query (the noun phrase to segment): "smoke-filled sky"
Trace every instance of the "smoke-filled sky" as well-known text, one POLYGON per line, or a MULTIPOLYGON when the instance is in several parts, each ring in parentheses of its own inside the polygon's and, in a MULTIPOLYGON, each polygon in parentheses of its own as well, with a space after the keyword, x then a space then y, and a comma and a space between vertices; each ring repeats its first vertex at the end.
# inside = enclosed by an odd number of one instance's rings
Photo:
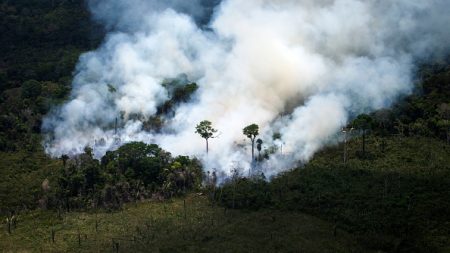
MULTIPOLYGON (((260 125, 260 137, 265 142, 264 146, 272 145, 272 132, 280 132, 290 160, 306 161, 319 149, 334 139, 337 133, 354 116, 391 105, 400 96, 411 92, 416 63, 449 52, 450 33, 448 32, 450 0, 397 0, 393 1, 361 0, 231 0, 216 1, 198 0, 193 1, 177 0, 93 0, 88 3, 94 19, 104 24, 108 32, 103 43, 97 50, 83 54, 80 58, 76 69, 71 96, 67 103, 55 109, 45 118, 43 128, 48 135, 45 144, 46 151, 53 156, 80 153, 86 145, 93 146, 97 156, 117 147, 114 135, 115 118, 119 118, 118 136, 121 142, 140 141, 158 144, 174 154, 196 155, 202 158, 207 167, 229 174, 230 166, 238 160, 245 169, 250 159, 250 143, 242 133, 242 128, 252 123, 260 125), (169 98, 169 92, 161 84, 168 78, 175 78, 183 74, 200 86, 189 103, 180 104, 160 133, 145 132, 139 119, 147 119, 156 114, 157 108, 169 98), (210 120, 220 133, 218 138, 210 140, 210 153, 206 158, 204 140, 194 132, 196 124, 205 119, 210 120), (103 145, 93 145, 103 138, 103 145)), ((271 158, 268 174, 273 174, 285 167, 287 156, 271 158)))

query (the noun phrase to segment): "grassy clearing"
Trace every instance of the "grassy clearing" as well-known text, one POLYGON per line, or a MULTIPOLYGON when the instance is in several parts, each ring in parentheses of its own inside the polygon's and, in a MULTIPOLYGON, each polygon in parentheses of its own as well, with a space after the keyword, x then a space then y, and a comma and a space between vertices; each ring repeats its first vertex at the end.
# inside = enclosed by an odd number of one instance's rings
POLYGON ((50 211, 34 211, 20 216, 16 229, 9 236, 5 229, 1 231, 0 248, 5 252, 60 252, 64 251, 77 252, 366 252, 355 242, 355 238, 344 231, 338 230, 334 233, 334 225, 301 213, 266 210, 251 212, 229 210, 219 207, 212 207, 206 197, 193 194, 184 199, 177 199, 167 202, 148 202, 125 205, 122 211, 108 213, 104 212, 95 213, 77 212, 67 213, 58 218, 58 214, 50 211), (54 243, 52 239, 52 229, 54 233, 54 243))
MULTIPOLYGON (((380 172, 393 172, 426 177, 450 172, 450 146, 444 142, 433 138, 419 137, 400 137, 396 136, 386 137, 368 136, 367 143, 368 159, 358 159, 357 154, 361 148, 361 138, 357 138, 347 143, 348 159, 347 167, 380 172)), ((334 167, 343 165, 343 157, 344 143, 338 146, 326 148, 319 152, 309 164, 319 166, 332 166, 334 167)))

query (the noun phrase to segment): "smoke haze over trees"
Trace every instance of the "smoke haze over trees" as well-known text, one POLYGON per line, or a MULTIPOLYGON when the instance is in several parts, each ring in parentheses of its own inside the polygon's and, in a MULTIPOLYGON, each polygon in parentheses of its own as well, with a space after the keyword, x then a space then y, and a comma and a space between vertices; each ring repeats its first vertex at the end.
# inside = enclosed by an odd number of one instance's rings
MULTIPOLYGON (((94 146, 99 139, 103 145, 93 147, 97 157, 116 147, 117 135, 121 142, 140 141, 158 144, 175 154, 203 155, 204 146, 193 130, 198 122, 207 118, 219 126, 222 133, 215 143, 217 149, 202 160, 208 167, 221 169, 228 173, 233 160, 245 161, 249 153, 235 145, 242 142, 242 127, 254 121, 261 126, 260 136, 268 146, 274 132, 279 132, 287 155, 284 161, 307 160, 322 146, 335 141, 335 134, 355 116, 389 106, 399 98, 412 92, 417 64, 425 60, 438 57, 448 52, 449 34, 447 30, 449 2, 444 0, 425 1, 365 2, 353 0, 313 1, 308 0, 250 1, 227 0, 222 2, 192 1, 149 1, 139 0, 127 1, 116 0, 112 1, 90 1, 90 6, 94 19, 102 23, 109 32, 101 46, 96 50, 82 55, 78 63, 69 102, 55 109, 44 120, 43 127, 47 134, 46 151, 53 156, 69 153, 80 153, 86 145, 94 146), (167 117, 160 131, 144 130, 142 124, 158 113, 158 107, 170 99, 170 92, 163 84, 164 80, 181 78, 198 84, 198 89, 188 102, 176 105, 172 117, 167 117), (119 117, 119 130, 115 137, 114 122, 119 117), (108 91, 111 85, 117 92, 108 91)), ((281 164, 274 157, 268 164, 281 164)))

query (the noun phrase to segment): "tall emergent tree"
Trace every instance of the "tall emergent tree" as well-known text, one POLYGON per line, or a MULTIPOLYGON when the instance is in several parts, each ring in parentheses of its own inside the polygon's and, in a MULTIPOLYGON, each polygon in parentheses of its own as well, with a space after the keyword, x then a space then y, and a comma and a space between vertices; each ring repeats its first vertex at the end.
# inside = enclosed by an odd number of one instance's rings
POLYGON ((251 141, 252 145, 252 163, 255 159, 254 158, 254 147, 256 135, 257 137, 259 133, 259 126, 256 124, 252 124, 247 126, 243 129, 243 134, 248 137, 251 141))
POLYGON ((366 114, 360 114, 353 122, 353 126, 356 128, 361 130, 362 132, 362 156, 365 157, 366 153, 366 137, 367 133, 372 127, 373 121, 372 117, 366 114))
POLYGON ((207 120, 203 120, 196 126, 196 130, 195 132, 199 134, 201 137, 205 139, 206 143, 206 151, 208 154, 209 148, 208 140, 211 138, 215 138, 214 134, 218 131, 212 127, 212 123, 211 122, 207 120))

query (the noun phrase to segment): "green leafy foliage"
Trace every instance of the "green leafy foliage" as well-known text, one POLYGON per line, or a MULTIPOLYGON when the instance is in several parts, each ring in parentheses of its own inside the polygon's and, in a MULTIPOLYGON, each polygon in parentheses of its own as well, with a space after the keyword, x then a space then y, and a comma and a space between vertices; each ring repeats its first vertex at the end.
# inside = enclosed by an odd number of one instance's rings
POLYGON ((251 140, 252 148, 252 161, 254 161, 255 160, 254 151, 255 138, 259 135, 259 126, 256 124, 252 124, 247 126, 243 129, 243 134, 248 138, 251 140))
POLYGON ((198 87, 197 83, 188 83, 186 78, 182 78, 180 79, 176 79, 169 82, 163 83, 163 85, 167 90, 169 94, 169 99, 164 103, 157 108, 157 115, 169 114, 173 114, 175 109, 177 105, 188 102, 191 98, 193 94, 197 91, 198 87))
POLYGON ((204 120, 205 121, 201 121, 196 127, 196 131, 195 132, 199 134, 202 138, 207 139, 212 138, 217 131, 217 130, 212 127, 212 123, 210 121, 204 120))
MULTIPOLYGON (((80 54, 97 46, 103 37, 103 32, 99 26, 90 21, 89 13, 85 8, 84 1, 79 0, 71 1, 59 0, 25 1, 20 0, 16 1, 1 1, 0 6, 0 46, 0 61, 2 65, 0 69, 0 117, 13 125, 0 130, 0 151, 13 151, 25 148, 30 149, 29 139, 36 139, 35 134, 40 132, 42 118, 50 109, 54 105, 63 101, 69 93, 73 70, 80 54)), ((38 139, 31 149, 37 150, 40 145, 38 139)))
POLYGON ((209 147, 208 140, 211 138, 215 138, 214 134, 218 131, 212 127, 212 123, 211 122, 207 120, 203 120, 196 126, 196 130, 195 133, 198 133, 206 142, 206 151, 208 154, 209 147))
POLYGON ((234 178, 229 182, 223 185, 219 192, 216 196, 219 202, 221 200, 223 205, 229 208, 243 208, 252 210, 256 210, 261 208, 270 206, 271 200, 270 189, 268 184, 263 177, 255 177, 250 179, 246 178, 234 178))
POLYGON ((149 118, 143 122, 143 129, 150 131, 159 132, 165 123, 166 119, 173 117, 175 112, 176 107, 183 103, 190 101, 193 97, 199 86, 195 83, 190 83, 187 81, 187 77, 182 76, 181 78, 170 80, 166 80, 161 86, 165 87, 169 95, 169 99, 162 104, 157 107, 157 111, 155 115, 149 118))
POLYGON ((359 115, 353 120, 352 125, 357 128, 363 130, 370 130, 373 126, 373 121, 372 117, 366 114, 362 114, 360 115, 359 115))
MULTIPOLYGON (((53 187, 56 183, 56 176, 52 173, 56 172, 59 166, 59 162, 48 158, 41 152, 17 151, 15 152, 0 152, 0 215, 6 214, 18 210, 35 209, 38 204, 38 200, 47 194, 42 188, 42 183, 47 179, 53 187)), ((52 186, 48 191, 53 192, 55 190, 52 186)))
POLYGON ((252 139, 252 140, 256 138, 256 137, 259 133, 259 126, 256 124, 252 124, 247 126, 243 129, 243 133, 247 138, 252 139))
POLYGON ((59 171, 58 188, 49 205, 60 208, 72 209, 87 208, 101 206, 108 208, 120 208, 123 203, 148 198, 155 194, 164 197, 170 197, 182 194, 200 187, 202 178, 201 166, 199 162, 184 156, 174 158, 168 153, 155 144, 147 144, 140 142, 132 142, 121 146, 117 151, 109 151, 100 161, 93 158, 90 148, 86 148, 84 153, 70 159, 66 158, 65 166, 59 171))
MULTIPOLYGON (((438 138, 446 140, 450 143, 447 133, 447 129, 441 125, 442 121, 445 117, 440 110, 441 106, 450 103, 450 66, 448 60, 442 63, 438 63, 422 66, 419 74, 421 81, 417 84, 416 93, 403 99, 391 109, 384 110, 391 114, 390 120, 384 122, 385 130, 389 130, 390 133, 395 133, 404 136, 426 136, 438 138)), ((377 129, 377 134, 381 131, 377 129)))
POLYGON ((41 84, 38 81, 34 80, 28 80, 22 84, 22 97, 25 98, 35 99, 36 98, 41 94, 42 90, 41 84))
POLYGON ((370 131, 373 127, 373 121, 372 117, 366 114, 362 114, 355 117, 357 118, 353 120, 352 125, 358 129, 362 132, 362 146, 361 153, 358 155, 362 158, 367 158, 366 147, 366 138, 368 131, 370 131))

